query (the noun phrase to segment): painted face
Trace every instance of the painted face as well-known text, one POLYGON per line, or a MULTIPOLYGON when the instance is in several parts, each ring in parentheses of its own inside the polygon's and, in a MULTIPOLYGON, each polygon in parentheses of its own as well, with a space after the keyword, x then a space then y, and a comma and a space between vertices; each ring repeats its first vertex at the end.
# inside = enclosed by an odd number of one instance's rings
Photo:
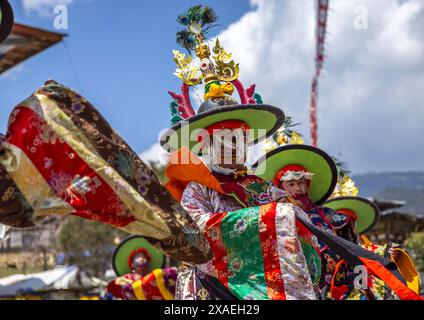
POLYGON ((309 185, 309 181, 306 179, 301 179, 299 180, 295 180, 285 181, 281 182, 281 188, 289 194, 290 196, 295 197, 304 196, 308 194, 309 185))
POLYGON ((149 260, 144 253, 139 253, 135 255, 133 259, 133 272, 134 272, 141 275, 145 275, 147 272, 150 266, 150 262, 149 260))

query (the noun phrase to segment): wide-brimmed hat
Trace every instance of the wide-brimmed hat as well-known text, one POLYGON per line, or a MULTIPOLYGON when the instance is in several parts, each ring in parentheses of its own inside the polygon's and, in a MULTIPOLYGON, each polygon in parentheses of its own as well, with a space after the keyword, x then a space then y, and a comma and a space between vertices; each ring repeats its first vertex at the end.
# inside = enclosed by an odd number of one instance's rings
POLYGON ((270 136, 284 124, 284 113, 280 108, 263 103, 261 96, 255 92, 255 85, 245 88, 238 78, 239 74, 239 66, 225 50, 217 39, 214 46, 209 47, 207 40, 207 32, 214 24, 218 18, 213 9, 207 6, 195 6, 190 8, 184 13, 178 16, 177 21, 185 28, 177 33, 177 43, 187 49, 189 56, 174 49, 174 60, 177 66, 175 74, 183 81, 181 94, 169 92, 173 99, 170 104, 171 116, 171 128, 165 131, 160 140, 161 145, 169 152, 175 151, 185 147, 195 154, 201 154, 206 151, 201 147, 208 147, 200 141, 204 133, 211 135, 211 126, 215 129, 249 129, 246 139, 248 144, 256 143, 270 136), (190 88, 200 88, 196 93, 204 92, 203 98, 197 111, 192 108, 190 88), (236 91, 238 98, 232 96, 236 91), (196 56, 190 55, 194 50, 196 56))
POLYGON ((284 121, 284 112, 280 109, 274 106, 261 104, 263 105, 236 104, 222 107, 218 105, 206 111, 197 113, 197 114, 174 125, 164 133, 161 139, 162 146, 168 151, 174 151, 186 147, 194 153, 200 154, 201 143, 197 140, 197 136, 193 138, 193 134, 197 129, 200 133, 202 129, 207 130, 211 125, 222 124, 222 129, 229 128, 226 124, 235 123, 245 124, 247 128, 251 130, 247 138, 248 144, 254 144, 268 137, 281 127, 284 121), (183 132, 184 128, 188 131, 183 132))
POLYGON ((288 145, 277 148, 268 153, 254 164, 252 167, 256 175, 260 176, 261 178, 279 183, 279 176, 287 170, 301 170, 307 173, 311 173, 313 176, 310 183, 309 190, 309 197, 315 204, 319 205, 326 201, 332 193, 337 182, 337 169, 334 162, 330 156, 320 149, 311 146, 303 145, 288 145))
POLYGON ((338 198, 332 199, 326 202, 323 206, 333 209, 337 212, 337 216, 333 217, 335 229, 340 228, 344 226, 349 218, 355 221, 355 232, 359 234, 366 232, 374 226, 378 222, 380 215, 379 208, 371 201, 367 199, 359 197, 340 197, 338 198))
POLYGON ((118 276, 121 276, 133 272, 130 263, 131 257, 136 253, 144 249, 148 254, 150 258, 150 264, 147 273, 151 272, 155 269, 162 268, 164 264, 164 255, 151 245, 147 240, 142 237, 138 236, 131 236, 120 243, 115 250, 112 261, 112 265, 115 272, 118 276))

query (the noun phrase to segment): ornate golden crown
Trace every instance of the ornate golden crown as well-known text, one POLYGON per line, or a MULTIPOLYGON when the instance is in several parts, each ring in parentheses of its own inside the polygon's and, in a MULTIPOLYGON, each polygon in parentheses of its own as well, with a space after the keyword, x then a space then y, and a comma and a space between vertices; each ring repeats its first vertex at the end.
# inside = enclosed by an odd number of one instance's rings
POLYGON ((226 51, 217 38, 212 50, 208 44, 207 32, 214 25, 218 18, 212 8, 205 6, 196 6, 191 8, 185 13, 177 17, 177 21, 186 28, 177 33, 177 42, 188 51, 188 55, 177 50, 173 50, 174 60, 176 64, 177 68, 174 73, 183 83, 181 95, 173 92, 168 93, 175 99, 171 102, 170 107, 172 116, 171 123, 175 124, 196 114, 193 109, 190 101, 189 92, 189 88, 199 85, 204 84, 205 88, 204 100, 220 99, 233 93, 235 88, 240 96, 240 104, 261 104, 262 102, 260 95, 255 93, 255 84, 246 89, 239 80, 239 64, 232 59, 232 54, 226 51), (190 54, 194 50, 196 59, 190 54))

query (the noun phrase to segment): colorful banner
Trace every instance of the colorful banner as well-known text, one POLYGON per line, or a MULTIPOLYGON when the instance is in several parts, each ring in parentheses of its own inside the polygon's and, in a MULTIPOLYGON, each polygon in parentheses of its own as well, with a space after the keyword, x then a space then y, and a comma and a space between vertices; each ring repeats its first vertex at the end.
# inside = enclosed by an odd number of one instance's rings
POLYGON ((329 0, 316 0, 316 43, 315 66, 315 71, 312 82, 311 90, 310 113, 311 144, 316 147, 318 142, 318 122, 317 115, 318 93, 318 82, 320 74, 325 58, 324 54, 325 44, 325 40, 327 24, 327 19, 329 4, 329 0))

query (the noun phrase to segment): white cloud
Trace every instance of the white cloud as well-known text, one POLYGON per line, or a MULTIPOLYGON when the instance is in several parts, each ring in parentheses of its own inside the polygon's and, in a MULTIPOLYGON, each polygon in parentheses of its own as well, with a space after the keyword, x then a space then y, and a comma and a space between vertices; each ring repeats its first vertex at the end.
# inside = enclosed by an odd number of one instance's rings
POLYGON ((22 74, 26 71, 26 68, 24 64, 20 64, 18 65, 13 67, 2 74, 2 77, 5 79, 11 80, 15 81, 19 79, 22 74))
POLYGON ((34 12, 41 16, 52 16, 54 12, 53 10, 55 6, 61 5, 65 5, 65 6, 70 4, 75 0, 22 0, 22 5, 26 13, 30 13, 34 12))
MULTIPOLYGON (((420 0, 385 0, 363 1, 330 1, 329 28, 326 51, 328 59, 325 63, 323 76, 320 80, 319 103, 319 145, 329 153, 341 156, 355 173, 370 171, 424 169, 424 150, 422 143, 424 112, 424 2, 420 0), (358 30, 354 28, 354 8, 358 5, 364 5, 368 12, 368 30, 358 30)), ((254 83, 266 102, 282 107, 286 114, 294 116, 295 120, 303 122, 301 131, 309 139, 309 110, 310 88, 314 65, 315 19, 314 1, 251 0, 252 10, 244 15, 239 21, 231 25, 218 36, 225 48, 232 53, 241 66, 241 79, 246 86, 254 83)))
POLYGON ((169 153, 161 147, 159 143, 153 145, 148 149, 140 153, 139 155, 142 160, 147 163, 152 162, 157 162, 163 165, 165 165, 168 161, 169 153))

